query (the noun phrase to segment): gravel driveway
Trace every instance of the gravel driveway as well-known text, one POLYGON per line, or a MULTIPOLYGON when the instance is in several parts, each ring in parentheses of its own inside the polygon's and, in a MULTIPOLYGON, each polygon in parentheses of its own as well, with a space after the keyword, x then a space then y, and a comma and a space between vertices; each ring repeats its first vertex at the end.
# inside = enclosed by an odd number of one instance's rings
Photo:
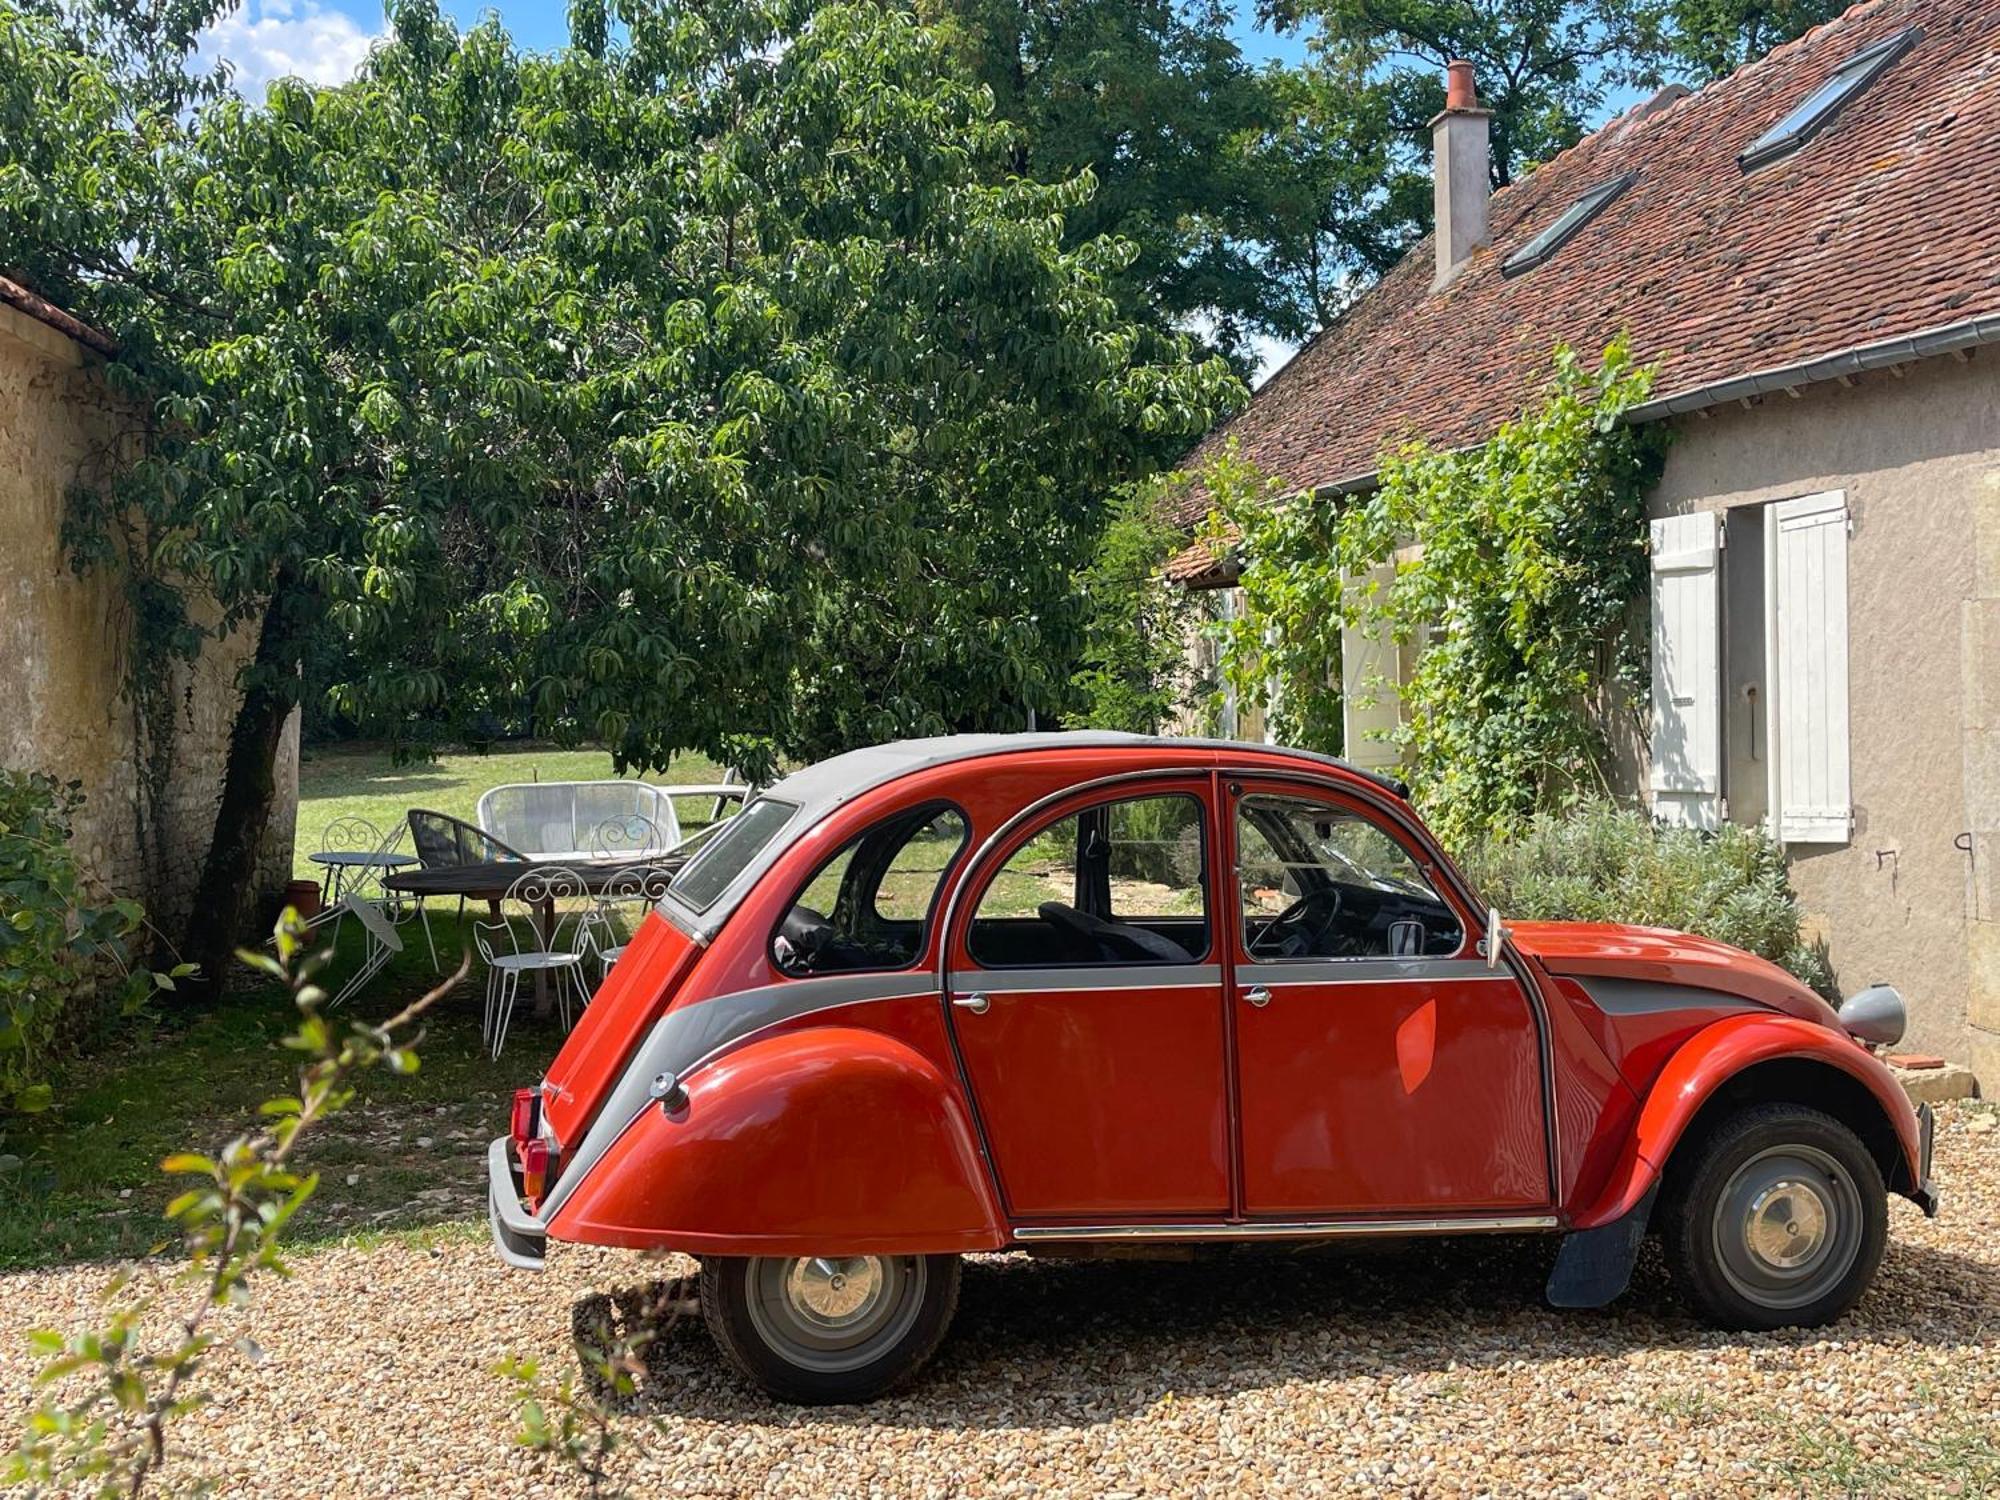
MULTIPOLYGON (((954 1335, 916 1390, 867 1408, 809 1412, 773 1406, 722 1369, 697 1321, 669 1335, 621 1428, 635 1441, 617 1460, 618 1479, 639 1494, 782 1495, 1392 1493, 1979 1493, 2000 1489, 2000 1135, 1990 1106, 1945 1109, 1937 1143, 1945 1216, 1934 1224, 1897 1199, 1890 1248, 1878 1285, 1856 1314, 1833 1330, 1763 1337, 1721 1336, 1695 1325, 1670 1298, 1651 1252, 1629 1297, 1607 1314, 1554 1314, 1538 1298, 1552 1245, 1488 1240, 1361 1255, 1242 1258, 1223 1264, 1060 1263, 991 1256, 970 1265, 954 1335)), ((216 1401, 178 1428, 183 1476, 209 1476, 223 1492, 423 1496, 576 1494, 580 1487, 551 1463, 513 1446, 510 1391, 490 1369, 509 1353, 566 1362, 571 1306, 589 1294, 660 1274, 633 1256, 556 1246, 545 1276, 507 1273, 469 1230, 429 1247, 401 1242, 305 1256, 291 1282, 267 1286, 254 1322, 261 1363, 231 1351, 211 1370, 216 1401)), ((29 1389, 23 1330, 87 1318, 102 1267, 0 1276, 0 1387, 18 1411, 29 1389)))

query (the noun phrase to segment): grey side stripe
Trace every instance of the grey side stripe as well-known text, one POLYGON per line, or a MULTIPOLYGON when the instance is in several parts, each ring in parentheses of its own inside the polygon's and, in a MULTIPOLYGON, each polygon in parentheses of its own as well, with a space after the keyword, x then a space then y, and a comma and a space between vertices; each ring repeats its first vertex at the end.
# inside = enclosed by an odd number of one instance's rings
POLYGON ((954 992, 1021 993, 1087 990, 1150 990, 1220 985, 1222 973, 1219 965, 1159 965, 1110 965, 999 970, 963 970, 954 975, 954 992))
POLYGON ((911 973, 835 975, 804 979, 723 995, 672 1010, 656 1022, 629 1062, 577 1148, 569 1156, 539 1213, 546 1223, 586 1175, 649 1104, 651 1080, 664 1071, 684 1075, 721 1048, 781 1022, 820 1011, 858 1003, 939 994, 936 976, 928 970, 911 973))
POLYGON ((1750 1000, 1718 991, 1666 983, 1603 977, 1588 977, 1577 980, 1594 1003, 1609 1015, 1636 1015, 1695 1008, 1708 1009, 1754 1010, 1763 1008, 1750 1000))
POLYGON ((1239 987, 1261 986, 1274 989, 1294 984, 1466 981, 1484 979, 1503 979, 1514 983, 1514 976, 1505 968, 1489 970, 1483 959, 1377 957, 1322 960, 1280 960, 1237 966, 1234 976, 1239 987))

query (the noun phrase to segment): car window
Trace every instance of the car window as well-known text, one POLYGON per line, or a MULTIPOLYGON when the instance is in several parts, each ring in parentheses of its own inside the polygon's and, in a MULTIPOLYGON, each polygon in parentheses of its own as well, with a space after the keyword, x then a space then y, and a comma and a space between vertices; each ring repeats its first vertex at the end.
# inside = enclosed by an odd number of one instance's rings
POLYGON ((763 852, 798 811, 797 805, 759 797, 730 819, 722 828, 670 883, 669 894, 677 903, 697 913, 706 911, 744 870, 763 852))
POLYGON ((1206 955, 1209 945, 1202 803, 1190 794, 1165 794, 1110 801, 1057 819, 1016 849, 989 881, 976 906, 968 941, 973 960, 986 967, 1192 962, 1206 955))
POLYGON ((848 841, 813 875, 772 937, 772 958, 781 971, 797 976, 907 967, 923 952, 928 928, 944 879, 966 842, 967 824, 962 811, 949 805, 932 804, 891 815, 848 841))
POLYGON ((1457 952, 1464 936, 1458 919, 1398 837, 1365 814, 1309 798, 1254 794, 1240 800, 1236 821, 1236 859, 1246 953, 1254 960, 1437 956, 1457 952))

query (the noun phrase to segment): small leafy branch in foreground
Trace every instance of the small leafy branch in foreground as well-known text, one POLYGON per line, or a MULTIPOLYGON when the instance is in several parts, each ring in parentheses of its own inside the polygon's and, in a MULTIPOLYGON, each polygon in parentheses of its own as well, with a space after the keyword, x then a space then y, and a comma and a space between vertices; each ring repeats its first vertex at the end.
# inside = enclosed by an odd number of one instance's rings
POLYGON ((520 1424, 516 1441, 567 1465, 584 1481, 592 1495, 623 1494, 611 1481, 610 1460, 629 1439, 613 1425, 613 1403, 633 1399, 650 1348, 693 1311, 692 1279, 660 1280, 610 1296, 597 1294, 576 1305, 572 1331, 580 1371, 547 1377, 538 1359, 515 1357, 502 1361, 496 1370, 515 1387, 520 1424))
MULTIPOLYGON (((210 1326, 219 1309, 247 1305, 255 1277, 289 1274, 279 1246, 284 1228, 317 1187, 317 1175, 295 1173, 290 1162, 306 1133, 351 1101, 356 1076, 379 1065, 403 1074, 415 1071, 418 1018, 465 976, 466 965, 386 1023, 352 1023, 342 1035, 320 1014, 325 995, 311 980, 330 953, 303 954, 307 929, 288 908, 275 929, 275 954, 242 951, 239 958, 288 986, 302 1018, 283 1045, 305 1056, 297 1094, 270 1099, 259 1110, 267 1124, 228 1142, 215 1156, 187 1153, 167 1157, 161 1170, 196 1181, 166 1207, 189 1258, 185 1269, 169 1276, 152 1267, 119 1273, 104 1293, 108 1314, 103 1325, 69 1336, 43 1329, 30 1336, 43 1361, 36 1386, 50 1393, 29 1416, 21 1444, 0 1469, 0 1481, 24 1486, 30 1495, 48 1492, 138 1496, 166 1463, 169 1426, 205 1399, 194 1383, 219 1336, 210 1326)), ((241 1350, 255 1356, 248 1334, 236 1340, 241 1350)))

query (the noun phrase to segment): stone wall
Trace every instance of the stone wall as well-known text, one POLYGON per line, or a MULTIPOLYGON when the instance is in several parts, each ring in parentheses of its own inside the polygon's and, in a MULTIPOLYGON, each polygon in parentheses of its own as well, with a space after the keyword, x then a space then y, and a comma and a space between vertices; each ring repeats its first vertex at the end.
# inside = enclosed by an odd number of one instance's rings
MULTIPOLYGON (((94 371, 94 358, 64 335, 7 305, 0 305, 0 705, 0 765, 82 780, 87 801, 77 821, 76 844, 84 870, 100 889, 140 900, 163 932, 180 930, 213 828, 230 728, 239 696, 235 672, 255 644, 242 634, 209 646, 197 663, 162 685, 171 717, 170 771, 158 800, 145 795, 140 754, 146 737, 126 685, 132 642, 120 581, 105 570, 79 579, 63 554, 61 531, 69 486, 118 462, 130 428, 94 371)), ((272 892, 290 876, 297 791, 297 729, 294 721, 278 769, 279 800, 260 860, 260 893, 272 892)))

